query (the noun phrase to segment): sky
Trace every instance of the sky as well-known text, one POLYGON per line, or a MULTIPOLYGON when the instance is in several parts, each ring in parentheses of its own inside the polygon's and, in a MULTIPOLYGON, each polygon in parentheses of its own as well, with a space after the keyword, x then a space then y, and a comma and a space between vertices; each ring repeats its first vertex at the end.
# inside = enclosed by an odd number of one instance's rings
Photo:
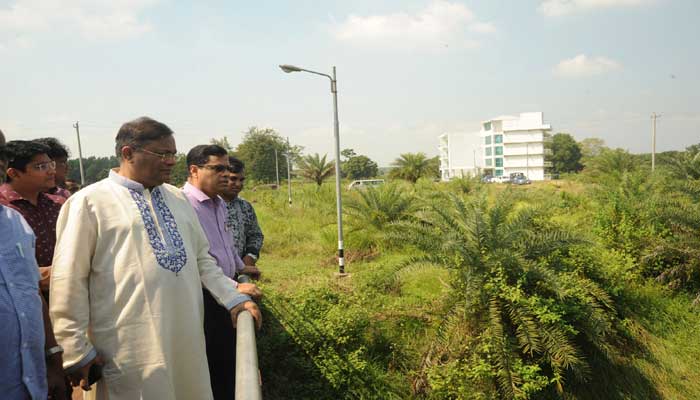
POLYGON ((590 137, 602 138, 608 145, 637 153, 651 151, 651 113, 658 113, 657 151, 681 150, 700 141, 700 23, 700 3, 696 0, 515 0, 462 1, 458 0, 253 1, 89 0, 0 0, 0 126, 9 140, 53 136, 61 139, 77 156, 77 142, 73 124, 79 120, 83 155, 112 155, 115 135, 122 123, 146 114, 173 128, 179 152, 225 135, 236 146, 250 126, 274 129, 306 152, 333 155, 333 107, 328 78, 306 73, 284 74, 277 65, 289 64, 329 74, 335 65, 337 70, 341 148, 351 148, 385 166, 405 151, 437 155, 438 136, 445 132, 477 132, 481 121, 502 115, 541 110, 554 132, 568 132, 578 140, 590 137))

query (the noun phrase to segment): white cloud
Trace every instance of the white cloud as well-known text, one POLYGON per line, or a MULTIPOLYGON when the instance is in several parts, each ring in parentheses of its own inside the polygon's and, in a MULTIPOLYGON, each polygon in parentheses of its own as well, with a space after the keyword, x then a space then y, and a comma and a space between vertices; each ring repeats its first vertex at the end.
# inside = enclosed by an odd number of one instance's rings
POLYGON ((543 0, 539 7, 539 11, 546 16, 554 17, 597 9, 620 7, 631 7, 644 5, 652 2, 655 0, 543 0))
POLYGON ((413 14, 401 12, 391 14, 362 16, 351 15, 344 21, 332 27, 332 34, 339 41, 357 45, 402 49, 455 47, 470 48, 477 46, 479 42, 467 36, 468 31, 480 33, 491 33, 497 31, 493 24, 479 21, 471 10, 463 4, 439 0, 434 0, 427 7, 413 14))
POLYGON ((570 78, 576 78, 597 75, 622 68, 622 66, 617 62, 608 58, 602 57, 594 57, 590 58, 583 54, 580 54, 572 58, 563 60, 554 67, 554 74, 561 77, 570 78))
POLYGON ((54 35, 59 32, 66 32, 77 35, 90 40, 112 40, 136 37, 151 30, 151 26, 146 22, 140 20, 139 15, 143 10, 155 4, 157 0, 17 0, 6 7, 0 7, 0 42, 7 46, 12 46, 14 42, 20 41, 29 42, 39 35, 46 34, 54 35))

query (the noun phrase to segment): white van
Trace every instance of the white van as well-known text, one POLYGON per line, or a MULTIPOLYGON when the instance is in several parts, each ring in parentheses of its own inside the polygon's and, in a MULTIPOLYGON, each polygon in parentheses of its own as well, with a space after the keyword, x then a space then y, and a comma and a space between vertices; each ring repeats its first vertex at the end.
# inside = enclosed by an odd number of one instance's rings
POLYGON ((378 186, 384 184, 385 181, 382 179, 372 179, 368 180, 356 180, 351 183, 348 187, 348 189, 352 190, 353 189, 359 189, 378 186))

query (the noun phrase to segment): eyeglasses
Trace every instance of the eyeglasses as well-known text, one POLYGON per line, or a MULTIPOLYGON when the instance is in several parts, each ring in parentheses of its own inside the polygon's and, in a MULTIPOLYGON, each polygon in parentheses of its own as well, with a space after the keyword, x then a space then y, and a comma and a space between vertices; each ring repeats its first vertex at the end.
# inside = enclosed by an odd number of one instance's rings
POLYGON ((229 172, 233 172, 232 167, 219 164, 214 165, 210 165, 206 164, 208 165, 197 165, 197 167, 202 168, 203 168, 215 171, 217 173, 229 172))
POLYGON ((163 161, 172 161, 176 159, 176 153, 167 152, 163 153, 159 153, 155 152, 142 148, 136 148, 135 150, 144 152, 145 153, 158 157, 163 161))
POLYGON ((44 162, 32 165, 32 168, 37 171, 41 172, 45 172, 49 170, 55 170, 56 168, 56 162, 54 161, 47 161, 49 162, 44 162))

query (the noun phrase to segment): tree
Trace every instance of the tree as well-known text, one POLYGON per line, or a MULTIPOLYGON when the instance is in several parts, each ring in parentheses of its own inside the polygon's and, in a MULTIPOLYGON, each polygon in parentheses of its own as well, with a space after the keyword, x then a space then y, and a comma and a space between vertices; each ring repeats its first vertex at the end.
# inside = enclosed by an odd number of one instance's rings
POLYGON ((341 152, 341 156, 347 160, 357 155, 353 149, 347 148, 348 149, 343 149, 341 152))
POLYGON ((323 181, 333 174, 334 170, 334 166, 332 161, 326 161, 327 156, 320 157, 318 153, 313 154, 315 155, 308 155, 301 158, 297 161, 299 174, 303 177, 313 181, 320 187, 323 181))
POLYGON ((226 149, 227 152, 232 153, 234 150, 232 146, 229 142, 227 137, 225 136, 220 139, 212 138, 210 141, 211 144, 217 145, 225 149, 226 149))
POLYGON ((178 187, 182 187, 188 178, 189 172, 187 168, 186 161, 186 155, 182 154, 177 154, 176 162, 171 172, 171 176, 170 183, 178 187))
POLYGON ((456 379, 463 381, 463 390, 472 391, 488 379, 493 390, 483 398, 532 398, 534 392, 547 390, 564 394, 571 379, 585 382, 591 371, 589 362, 598 358, 615 357, 614 346, 618 337, 615 325, 620 323, 613 300, 601 284, 597 282, 600 266, 593 264, 581 269, 571 258, 581 257, 593 263, 594 250, 582 239, 550 219, 546 207, 519 206, 513 196, 501 195, 492 206, 484 195, 467 200, 455 194, 442 201, 431 201, 415 218, 389 224, 389 236, 396 242, 411 246, 419 251, 419 255, 397 266, 397 276, 406 268, 437 264, 451 271, 450 288, 444 320, 439 326, 436 340, 426 354, 423 368, 435 373, 438 363, 460 365, 456 379))
POLYGON ((349 157, 350 158, 342 163, 341 168, 345 176, 351 179, 361 179, 375 177, 378 173, 378 166, 376 162, 363 155, 349 157))
POLYGON ((432 172, 431 169, 431 159, 428 159, 425 153, 419 152, 421 153, 404 153, 391 164, 395 167, 390 171, 389 176, 392 178, 404 179, 414 183, 420 178, 426 176, 430 176, 432 172))
POLYGON ((667 168, 673 177, 683 180, 689 179, 696 180, 700 180, 700 145, 695 144, 686 148, 686 151, 678 153, 673 157, 667 160, 667 168))
POLYGON ((603 139, 597 138, 587 138, 578 143, 581 150, 582 158, 589 158, 598 156, 603 150, 607 148, 603 139))
POLYGON ((586 160, 584 172, 592 178, 600 179, 602 177, 607 177, 617 181, 625 174, 636 171, 642 166, 643 161, 640 156, 631 154, 627 151, 622 149, 612 149, 604 148, 599 155, 590 159, 586 160))
MULTIPOLYGON (((92 156, 83 159, 83 167, 85 174, 85 185, 90 184, 107 177, 110 170, 111 169, 119 166, 119 161, 115 156, 107 157, 96 157, 92 156)), ((80 175, 79 160, 77 159, 72 159, 68 161, 68 170, 67 179, 77 182, 81 181, 80 175)))
POLYGON ((235 153, 246 165, 246 172, 249 179, 262 182, 274 182, 276 178, 275 161, 275 149, 277 152, 280 178, 287 178, 287 169, 285 166, 286 160, 285 155, 289 150, 291 162, 298 158, 302 148, 299 146, 294 146, 288 147, 286 142, 274 129, 251 127, 245 134, 243 140, 237 147, 235 153))
POLYGON ((583 166, 580 162, 582 154, 579 145, 570 134, 564 133, 558 133, 553 135, 551 145, 552 154, 550 158, 552 162, 554 172, 558 173, 577 172, 581 170, 583 166))

